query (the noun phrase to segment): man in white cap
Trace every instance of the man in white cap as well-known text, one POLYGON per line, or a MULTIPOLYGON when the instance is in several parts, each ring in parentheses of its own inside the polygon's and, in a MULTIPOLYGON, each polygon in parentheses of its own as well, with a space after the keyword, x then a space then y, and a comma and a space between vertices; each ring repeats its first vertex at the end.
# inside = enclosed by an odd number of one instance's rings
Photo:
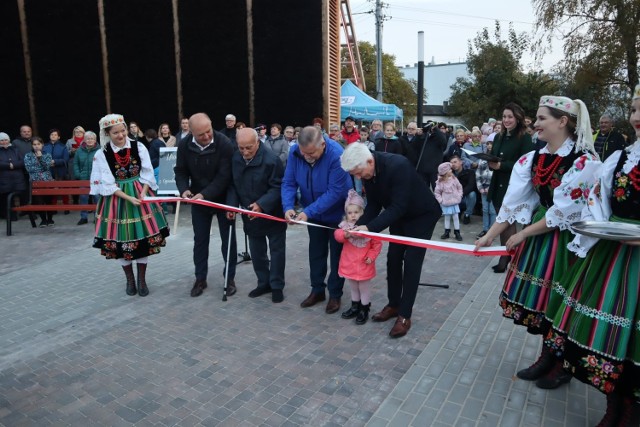
POLYGON ((236 116, 232 114, 227 114, 225 118, 225 127, 219 131, 229 138, 231 142, 235 144, 236 135, 236 131, 235 127, 236 123, 236 116))

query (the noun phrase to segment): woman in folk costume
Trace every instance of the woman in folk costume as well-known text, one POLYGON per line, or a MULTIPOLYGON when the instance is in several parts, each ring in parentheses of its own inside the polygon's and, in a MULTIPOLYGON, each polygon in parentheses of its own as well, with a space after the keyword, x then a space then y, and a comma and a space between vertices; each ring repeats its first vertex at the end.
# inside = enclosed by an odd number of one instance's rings
MULTIPOLYGON (((542 335, 543 341, 552 324, 544 318, 551 287, 577 258, 565 248, 573 238, 569 225, 580 219, 583 208, 586 204, 585 189, 595 181, 595 176, 584 172, 587 165, 593 162, 600 164, 594 151, 587 108, 582 101, 553 96, 543 96, 540 100, 536 124, 541 139, 547 141, 547 145, 538 151, 531 151, 520 158, 514 166, 507 191, 495 223, 484 236, 476 241, 476 247, 489 246, 498 235, 514 222, 529 225, 509 238, 506 244, 507 250, 515 250, 499 299, 504 317, 513 319, 514 323, 526 326, 529 333, 542 335)), ((547 347, 542 346, 543 351, 536 362, 528 368, 517 372, 518 377, 525 380, 537 380, 537 386, 544 388, 555 388, 571 379, 562 369, 562 361, 554 356, 547 347)))
MULTIPOLYGON (((559 355, 564 357, 564 367, 577 379, 595 387, 607 395, 607 411, 598 426, 640 426, 640 306, 637 301, 640 290, 640 239, 629 241, 603 240, 577 235, 568 249, 585 258, 584 262, 574 265, 560 282, 554 285, 549 304, 553 328, 547 337, 545 344, 559 355)), ((583 213, 583 220, 605 221, 640 225, 640 85, 635 88, 632 104, 630 121, 635 130, 637 140, 633 145, 610 155, 600 167, 596 184, 588 194, 588 204, 583 213)))
POLYGON ((91 177, 91 194, 102 196, 97 206, 96 223, 96 232, 93 247, 101 249, 101 254, 108 259, 119 259, 126 276, 126 294, 146 296, 149 292, 146 282, 147 257, 160 252, 160 248, 165 246, 165 239, 169 234, 167 223, 160 206, 156 203, 140 203, 145 196, 153 196, 152 190, 158 189, 148 152, 144 145, 127 137, 127 127, 122 115, 111 114, 102 118, 99 124, 102 149, 95 154, 91 177), (134 259, 137 264, 137 288, 132 265, 134 259))

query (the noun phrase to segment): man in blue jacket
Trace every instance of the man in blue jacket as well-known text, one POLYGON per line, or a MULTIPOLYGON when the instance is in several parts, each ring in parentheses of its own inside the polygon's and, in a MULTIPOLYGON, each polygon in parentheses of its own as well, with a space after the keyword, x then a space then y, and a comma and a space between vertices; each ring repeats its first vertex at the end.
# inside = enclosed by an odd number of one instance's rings
POLYGON ((287 218, 323 225, 331 228, 308 226, 311 293, 301 304, 304 309, 325 300, 325 286, 329 291, 329 300, 325 311, 329 314, 339 311, 344 279, 338 276, 338 265, 342 246, 334 238, 334 231, 344 215, 344 204, 348 191, 352 186, 351 176, 341 168, 340 157, 343 151, 338 143, 330 139, 325 139, 319 129, 309 125, 301 130, 298 140, 298 144, 291 147, 286 166, 285 173, 281 189, 283 209, 287 218), (302 212, 296 214, 294 207, 298 188, 300 192, 300 203, 303 208, 302 212), (328 279, 325 284, 328 256, 330 260, 330 270, 328 279))

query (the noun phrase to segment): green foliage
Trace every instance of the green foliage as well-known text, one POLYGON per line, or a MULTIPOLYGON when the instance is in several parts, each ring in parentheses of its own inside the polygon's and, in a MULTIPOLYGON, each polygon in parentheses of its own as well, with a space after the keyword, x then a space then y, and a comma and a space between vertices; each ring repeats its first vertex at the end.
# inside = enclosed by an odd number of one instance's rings
MULTIPOLYGON (((394 104, 403 110, 405 116, 411 116, 416 110, 416 104, 417 98, 412 83, 404 79, 402 74, 395 64, 395 56, 387 54, 383 52, 382 61, 383 83, 383 102, 387 103, 394 104)), ((374 98, 377 98, 376 85, 376 47, 368 42, 359 42, 358 46, 362 63, 364 78, 366 85, 366 93, 374 98)), ((353 80, 353 73, 348 63, 348 51, 342 48, 342 63, 341 74, 343 78, 349 78, 353 80)))
POLYGON ((544 73, 536 72, 523 73, 520 63, 521 56, 529 47, 528 37, 523 33, 517 34, 510 25, 506 41, 502 39, 500 23, 496 22, 492 38, 486 27, 469 43, 467 63, 471 79, 459 78, 452 88, 452 95, 450 99, 450 107, 453 114, 460 115, 468 126, 480 125, 490 117, 501 117, 503 106, 510 102, 515 102, 523 107, 528 115, 535 116, 539 99, 543 94, 554 93, 557 89, 557 83, 544 73))

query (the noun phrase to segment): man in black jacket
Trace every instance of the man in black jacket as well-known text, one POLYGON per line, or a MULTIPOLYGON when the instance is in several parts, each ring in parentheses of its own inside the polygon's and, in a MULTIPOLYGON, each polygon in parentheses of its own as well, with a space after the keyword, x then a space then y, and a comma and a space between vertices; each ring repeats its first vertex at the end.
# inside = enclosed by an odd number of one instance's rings
MULTIPOLYGON (((380 232, 389 227, 389 234, 430 240, 434 228, 442 213, 440 206, 426 184, 404 156, 379 152, 370 152, 364 144, 350 144, 341 157, 341 166, 355 177, 362 179, 367 197, 367 204, 363 215, 358 221, 356 230, 380 232)), ((386 321, 394 317, 398 318, 389 334, 393 338, 405 336, 411 326, 411 315, 415 300, 426 249, 402 244, 390 243, 387 256, 387 270, 388 304, 371 319, 375 321, 386 321)))
MULTIPOLYGON (((176 165, 174 169, 176 184, 182 197, 197 200, 206 200, 224 204, 231 179, 231 159, 234 149, 228 138, 219 132, 213 130, 210 118, 204 113, 196 113, 189 120, 191 133, 178 143, 176 165)), ((227 219, 224 211, 192 203, 191 211, 194 234, 194 258, 196 280, 191 291, 191 297, 198 297, 207 286, 208 262, 211 222, 216 214, 222 242, 222 256, 228 264, 228 280, 227 295, 233 295, 236 291, 235 283, 236 257, 237 252, 235 230, 235 222, 227 219), (231 259, 227 260, 226 255, 230 237, 231 239, 231 259)))
POLYGON ((432 190, 435 189, 435 185, 438 177, 437 169, 443 158, 443 153, 446 147, 447 141, 445 135, 436 128, 434 123, 427 133, 419 135, 416 122, 410 122, 407 127, 407 135, 402 137, 405 142, 407 157, 414 166, 420 176, 430 185, 432 190))
MULTIPOLYGON (((239 129, 236 138, 238 150, 232 156, 232 183, 227 195, 227 205, 234 206, 283 218, 281 198, 281 186, 284 170, 282 163, 278 156, 260 142, 256 130, 249 128, 239 129)), ((245 233, 248 237, 253 267, 258 280, 258 286, 249 293, 249 297, 254 298, 271 292, 273 303, 283 302, 283 295, 286 252, 286 223, 242 215, 245 233), (270 261, 267 253, 267 238, 270 255, 270 261)), ((228 220, 235 220, 235 213, 227 212, 228 220)))

